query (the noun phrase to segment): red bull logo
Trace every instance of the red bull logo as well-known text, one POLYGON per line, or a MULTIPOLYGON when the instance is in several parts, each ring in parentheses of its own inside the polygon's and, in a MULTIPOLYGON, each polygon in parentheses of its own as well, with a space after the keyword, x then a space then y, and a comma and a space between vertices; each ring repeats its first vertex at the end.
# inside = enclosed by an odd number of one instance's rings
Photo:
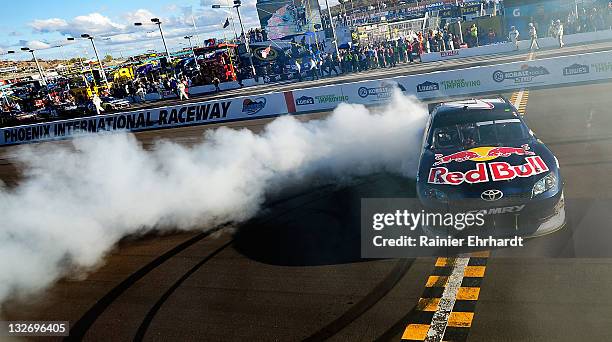
POLYGON ((452 162, 464 162, 469 160, 474 161, 486 161, 494 159, 498 157, 508 157, 512 155, 525 156, 532 156, 536 154, 531 151, 528 144, 525 144, 520 147, 479 147, 468 150, 456 152, 449 155, 437 154, 435 156, 436 162, 432 165, 434 166, 451 163, 452 162))
POLYGON ((506 162, 476 163, 476 168, 465 172, 458 171, 456 172, 451 172, 445 167, 437 167, 431 168, 428 178, 428 183, 433 184, 459 185, 465 182, 471 184, 493 181, 508 181, 519 177, 524 178, 529 177, 549 171, 549 168, 540 156, 530 156, 525 158, 526 163, 519 165, 512 165, 506 162))

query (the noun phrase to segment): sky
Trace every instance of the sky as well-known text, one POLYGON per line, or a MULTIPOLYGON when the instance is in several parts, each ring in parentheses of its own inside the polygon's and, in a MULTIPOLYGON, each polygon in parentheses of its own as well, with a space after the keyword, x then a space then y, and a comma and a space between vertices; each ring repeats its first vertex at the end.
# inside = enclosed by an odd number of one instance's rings
MULTIPOLYGON (((104 1, 78 0, 57 0, 51 1, 29 0, 4 0, 0 24, 0 59, 19 60, 31 59, 31 53, 20 51, 21 46, 36 50, 37 57, 44 59, 81 57, 94 58, 93 50, 89 41, 84 39, 67 40, 66 37, 78 37, 85 32, 96 38, 95 43, 101 58, 108 54, 117 57, 127 56, 152 50, 163 51, 163 46, 157 26, 150 22, 150 18, 160 18, 166 41, 170 50, 174 50, 188 47, 188 42, 183 36, 196 35, 194 44, 213 37, 221 38, 234 36, 233 25, 223 30, 222 25, 227 17, 235 20, 235 29, 240 32, 239 24, 233 9, 211 9, 212 4, 230 5, 232 0, 110 0, 104 1), (5 54, 9 49, 19 52, 14 54, 5 54), (133 22, 142 22, 147 25, 135 26, 133 22)), ((240 10, 245 28, 260 27, 255 7, 256 0, 243 0, 240 10)), ((338 4, 337 0, 332 0, 329 5, 338 4)), ((326 0, 319 0, 324 8, 326 0)))

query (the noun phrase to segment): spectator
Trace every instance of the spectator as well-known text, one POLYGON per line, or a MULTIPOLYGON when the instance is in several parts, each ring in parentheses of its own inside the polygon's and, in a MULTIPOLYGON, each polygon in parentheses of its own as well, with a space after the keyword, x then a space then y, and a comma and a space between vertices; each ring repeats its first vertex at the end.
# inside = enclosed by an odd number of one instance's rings
POLYGON ((296 58, 295 63, 295 67, 297 76, 299 81, 301 82, 302 80, 301 69, 301 65, 296 58))
POLYGON ((555 20, 552 20, 550 25, 548 29, 547 36, 548 37, 556 37, 557 35, 556 36, 557 31, 556 24, 555 20))
POLYGON ((312 79, 313 80, 320 78, 318 76, 317 64, 313 57, 310 57, 309 60, 309 72, 312 79))
POLYGON ((488 40, 488 44, 492 44, 496 43, 496 34, 493 28, 490 28, 488 34, 487 33, 488 40))
POLYGON ((136 97, 137 95, 138 102, 145 102, 145 96, 146 92, 143 86, 141 85, 140 84, 137 88, 136 93, 136 97))
POLYGON ((473 42, 473 46, 476 47, 480 46, 479 45, 478 33, 478 29, 475 23, 471 25, 470 31, 470 35, 473 42))
POLYGON ((563 48, 564 44, 563 40, 564 28, 560 20, 558 20, 557 19, 555 27, 556 26, 555 34, 557 38, 559 44, 559 48, 563 48))
POLYGON ((444 30, 443 37, 445 48, 449 50, 453 50, 454 49, 452 37, 452 33, 449 32, 448 29, 445 28, 444 30))
POLYGON ((531 41, 530 46, 530 50, 534 50, 534 45, 536 48, 536 50, 539 50, 539 48, 537 32, 536 28, 533 23, 529 23, 529 32, 531 41))
POLYGON ((100 115, 101 112, 104 112, 104 110, 101 105, 103 103, 97 93, 94 93, 92 100, 92 103, 96 112, 97 115, 100 115))
POLYGON ((511 26, 511 29, 509 33, 509 40, 514 44, 515 48, 515 50, 519 50, 519 45, 518 40, 520 35, 518 30, 517 30, 515 26, 511 26))
POLYGON ((215 75, 212 80, 212 83, 215 87, 215 92, 220 92, 221 90, 219 86, 220 82, 219 78, 215 75))
POLYGON ((337 70, 336 63, 336 59, 334 58, 329 54, 328 54, 326 59, 328 66, 328 76, 331 76, 332 69, 336 75, 337 76, 339 75, 338 68, 337 70))
MULTIPOLYGON (((188 96, 186 92, 186 87, 184 82, 179 82, 177 86, 178 87, 179 99, 179 100, 188 99, 188 96)), ((216 90, 218 89, 218 85, 216 85, 216 90)))

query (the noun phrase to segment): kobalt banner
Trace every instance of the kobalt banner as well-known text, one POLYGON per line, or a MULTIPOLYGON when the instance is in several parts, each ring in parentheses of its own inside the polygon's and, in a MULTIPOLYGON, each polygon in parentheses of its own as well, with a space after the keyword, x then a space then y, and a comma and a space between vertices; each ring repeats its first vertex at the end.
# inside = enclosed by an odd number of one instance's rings
POLYGON ((92 133, 122 130, 135 131, 193 125, 236 120, 245 120, 252 118, 287 113, 287 107, 283 94, 274 93, 250 97, 195 103, 137 111, 98 116, 39 124, 6 128, 0 129, 0 145, 5 145, 41 141, 64 138, 86 133, 92 133))
POLYGON ((366 104, 375 104, 387 100, 392 92, 392 85, 396 84, 404 93, 413 95, 420 99, 431 99, 489 92, 513 90, 525 87, 547 86, 561 84, 609 79, 612 78, 612 52, 600 52, 594 53, 521 62, 516 62, 497 65, 472 67, 464 69, 434 72, 425 74, 397 77, 385 80, 359 82, 341 85, 343 95, 349 94, 351 102, 366 104))

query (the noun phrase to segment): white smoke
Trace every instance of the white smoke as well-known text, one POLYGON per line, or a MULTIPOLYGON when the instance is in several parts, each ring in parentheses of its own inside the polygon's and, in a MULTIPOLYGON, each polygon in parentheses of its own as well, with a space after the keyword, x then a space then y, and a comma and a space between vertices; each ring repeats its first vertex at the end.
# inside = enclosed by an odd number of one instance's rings
POLYGON ((329 181, 381 171, 402 173, 413 178, 418 160, 426 109, 414 100, 397 93, 391 105, 371 111, 360 105, 341 105, 327 118, 303 123, 290 116, 280 117, 272 122, 258 135, 250 131, 221 128, 207 133, 202 143, 188 147, 165 141, 157 142, 152 150, 146 152, 132 134, 116 134, 75 139, 70 147, 60 147, 50 144, 23 148, 18 154, 18 162, 24 166, 24 180, 13 188, 0 187, 0 304, 13 295, 28 295, 41 290, 76 269, 85 270, 98 266, 102 259, 123 236, 155 229, 207 229, 226 222, 242 222, 257 214, 269 190, 290 180, 297 182, 306 177, 323 173, 329 181))

